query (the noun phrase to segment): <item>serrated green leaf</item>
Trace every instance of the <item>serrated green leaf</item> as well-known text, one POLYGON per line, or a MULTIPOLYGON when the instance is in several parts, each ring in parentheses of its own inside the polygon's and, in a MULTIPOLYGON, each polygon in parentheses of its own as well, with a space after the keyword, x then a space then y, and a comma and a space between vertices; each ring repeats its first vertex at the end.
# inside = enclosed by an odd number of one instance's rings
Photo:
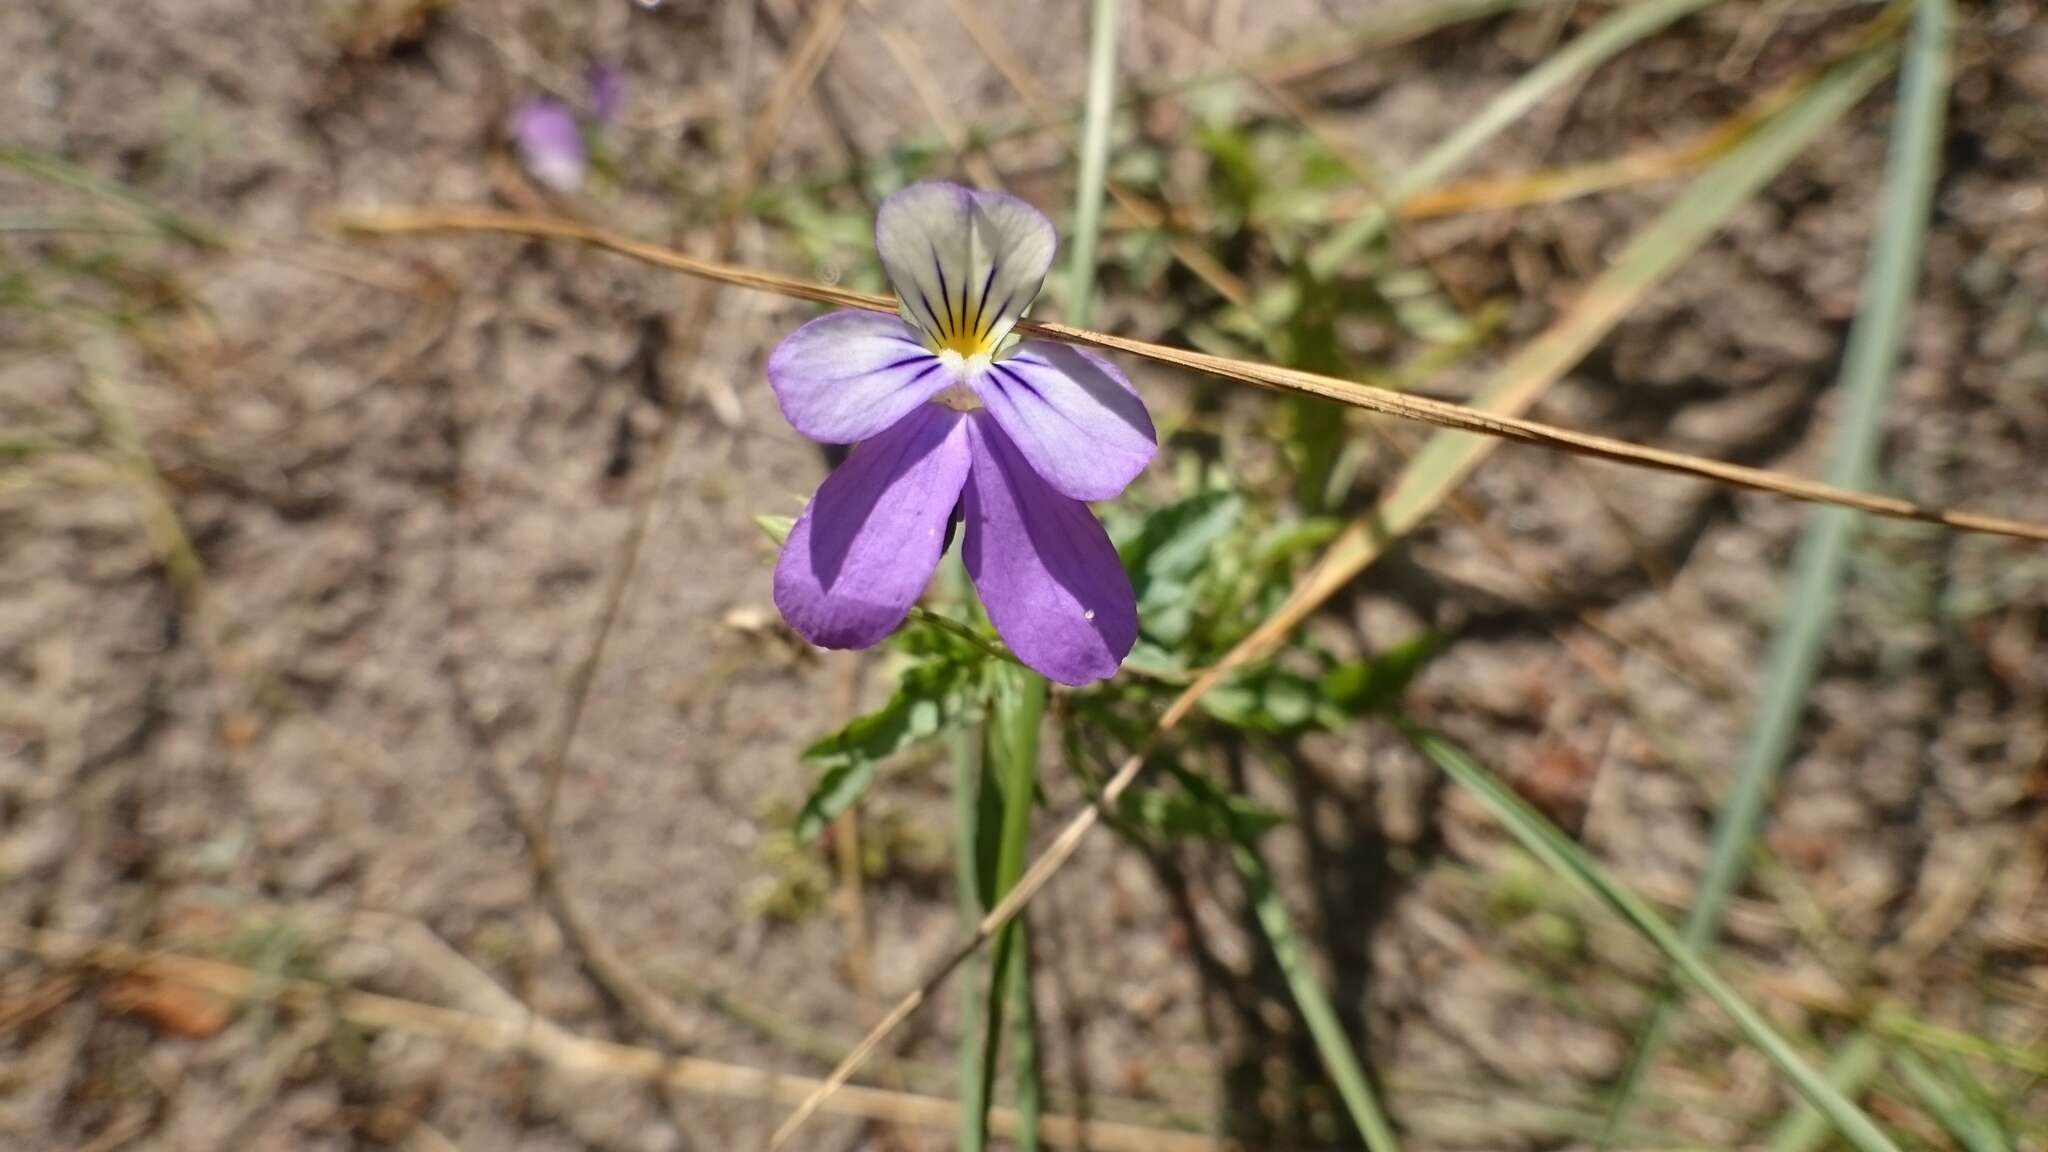
POLYGON ((805 750, 802 758, 825 769, 803 806, 796 821, 795 834, 801 843, 814 839, 828 822, 858 799, 871 783, 880 763, 898 752, 972 719, 980 694, 979 664, 972 662, 938 660, 915 665, 905 672, 895 694, 881 709, 858 718, 805 750))
POLYGON ((1194 796, 1182 791, 1154 788, 1125 794, 1118 807, 1119 818, 1125 825, 1148 836, 1165 839, 1196 839, 1227 842, 1243 838, 1254 839, 1287 820, 1285 815, 1238 795, 1220 795, 1213 799, 1194 796))
POLYGON ((1320 696, 1318 683, 1296 673, 1276 668, 1258 668, 1239 673, 1209 692, 1201 701, 1201 707, 1212 717, 1233 727, 1270 734, 1280 734, 1302 730, 1317 721, 1317 706, 1320 696))
POLYGON ((1324 674, 1319 685, 1323 698, 1346 714, 1359 715, 1386 711, 1395 706, 1411 682, 1443 648, 1442 638, 1436 633, 1425 632, 1400 643, 1374 659, 1337 665, 1324 674))
POLYGON ((1147 513, 1134 536, 1124 547, 1122 556, 1142 608, 1150 602, 1177 597, 1192 578, 1199 572, 1214 546, 1236 527, 1243 510, 1242 498, 1230 491, 1210 491, 1197 494, 1147 513))

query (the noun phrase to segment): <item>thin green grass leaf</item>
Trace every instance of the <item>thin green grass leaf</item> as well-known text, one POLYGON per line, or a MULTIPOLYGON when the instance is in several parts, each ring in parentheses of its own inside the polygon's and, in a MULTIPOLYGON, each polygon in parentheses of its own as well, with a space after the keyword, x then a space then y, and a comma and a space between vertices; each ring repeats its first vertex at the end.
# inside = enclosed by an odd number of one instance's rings
POLYGON ((1018 1124, 1012 1138, 1014 1146, 1021 1150, 1039 1148, 1040 1117, 1044 1104, 1044 1088, 1041 1080, 1036 1005, 1033 993, 1035 971, 1030 950, 1028 925, 1021 919, 1014 924, 1013 958, 1010 966, 1007 993, 1010 1003, 1010 1022, 1009 1041, 1014 1074, 1012 1108, 1018 1117, 1018 1124))
MULTIPOLYGON (((1891 63, 1890 52, 1868 48, 1821 76, 1808 90, 1697 178, 1657 219, 1636 235, 1564 316, 1506 360, 1482 386, 1472 406, 1493 415, 1519 415, 1605 337, 1640 300, 1705 243, 1720 225, 1868 92, 1891 63)), ((1342 531, 1283 605, 1242 644, 1238 662, 1254 660, 1377 559, 1391 543, 1421 523, 1500 442, 1462 431, 1436 432, 1410 460, 1377 506, 1342 531)))
POLYGON ((1093 313, 1097 245, 1105 192, 1109 147, 1115 112, 1116 46, 1119 6, 1115 0, 1095 0, 1092 19, 1088 77, 1080 147, 1074 234, 1071 239, 1067 311, 1077 326, 1088 326, 1093 313))
POLYGON ((1938 1071, 1910 1049, 1900 1048, 1891 1053, 1891 1067, 1925 1109, 1966 1152, 2011 1152, 2011 1145, 2000 1122, 1967 1094, 1948 1082, 1938 1071))
MULTIPOLYGON (((1874 233, 1859 312, 1851 328, 1839 384, 1845 404, 1825 480, 1848 489, 1870 487, 1881 438, 1883 412, 1905 336, 1906 321, 1917 287, 1924 238, 1940 163, 1943 112, 1947 98, 1947 0, 1919 0, 1914 31, 1903 63, 1879 220, 1874 233)), ((1717 820, 1710 853, 1684 926, 1684 942, 1696 952, 1713 948, 1727 900, 1745 876, 1777 776, 1796 738, 1834 619, 1850 543, 1861 517, 1851 510, 1829 507, 1812 512, 1795 560, 1792 593, 1781 616, 1748 742, 1717 820)), ((1658 997, 1644 1025, 1610 1115, 1610 1127, 1620 1124, 1663 1044, 1674 1006, 1668 987, 1658 997)))
MULTIPOLYGON (((1868 1032, 1857 1032, 1838 1048, 1823 1074, 1845 1098, 1857 1099, 1879 1070, 1883 1049, 1868 1032)), ((1768 1145, 1769 1152, 1817 1152, 1833 1133, 1827 1118, 1804 1099, 1800 1099, 1774 1130, 1768 1145)), ((1602 1141, 1615 1139, 1604 1119, 1598 1136, 1602 1141)))
POLYGON ((0 167, 8 167, 45 181, 82 192, 117 206, 141 218, 157 229, 199 247, 218 248, 227 246, 224 238, 209 227, 159 206, 118 184, 62 159, 23 148, 0 145, 0 167))
POLYGON ((2048 1078, 2048 1045, 2030 1048, 2003 1044, 1977 1036, 1921 1021, 1894 1009, 1888 1009, 1874 1016, 1874 1026, 1886 1036, 1907 1041, 1924 1051, 1953 1054, 2016 1068, 2037 1077, 2048 1078))
POLYGON ((1399 1144, 1339 1018, 1308 961, 1308 951, 1296 931, 1285 902, 1275 889, 1271 872, 1256 844, 1261 827, 1243 817, 1227 795, 1196 773, 1177 771, 1176 776, 1192 795, 1211 807, 1214 819, 1230 830, 1232 860, 1244 881, 1253 909, 1315 1044, 1320 1060, 1370 1152, 1398 1152, 1399 1144))
POLYGON ((1389 182, 1378 209, 1358 215, 1313 250, 1308 259, 1309 271, 1319 279, 1329 278, 1379 234, 1387 224, 1387 213, 1403 201, 1441 181, 1501 131, 1516 122, 1547 97, 1634 44, 1717 0, 1645 0, 1625 5, 1537 66, 1493 99, 1486 107, 1389 182))
POLYGON ((1479 799, 1522 846, 1552 871, 1617 914, 1662 953, 1681 977, 1722 1009, 1742 1033, 1858 1152, 1898 1152, 1897 1147, 1874 1122, 1811 1064, 1764 1017, 1685 944, 1678 931, 1633 890, 1609 875, 1586 851, 1484 767, 1446 739, 1407 720, 1397 719, 1397 724, 1418 750, 1462 787, 1479 799))

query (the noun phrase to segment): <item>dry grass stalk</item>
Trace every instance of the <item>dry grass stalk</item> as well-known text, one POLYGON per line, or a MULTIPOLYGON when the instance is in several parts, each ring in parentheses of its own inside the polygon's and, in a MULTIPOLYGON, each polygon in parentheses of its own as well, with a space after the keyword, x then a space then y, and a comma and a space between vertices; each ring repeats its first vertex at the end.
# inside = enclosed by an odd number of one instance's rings
MULTIPOLYGON (((1241 360, 1055 323, 1024 321, 1017 326, 1021 333, 1110 350, 1280 392, 1314 395, 1373 413, 1628 465, 1681 474, 1812 503, 1845 507, 1884 517, 1934 523, 1960 530, 2048 542, 2048 524, 1922 505, 1911 501, 1850 490, 1775 471, 1744 466, 1508 416, 1320 374, 1241 360)), ((365 234, 410 234, 444 232, 493 232, 574 240, 701 278, 824 304, 894 314, 897 309, 894 299, 705 260, 569 220, 460 209, 422 209, 343 219, 341 227, 365 234)), ((1577 325, 1553 328, 1521 354, 1533 364, 1553 358, 1570 345, 1579 327, 1601 322, 1624 301, 1586 297, 1576 304, 1577 325)))
MULTIPOLYGON (((582 1037, 527 1011, 486 1016, 384 995, 334 987, 308 980, 285 980, 238 965, 14 925, 0 926, 0 948, 31 955, 55 966, 90 969, 182 985, 241 1003, 268 1002, 311 1013, 325 1013, 356 1027, 436 1039, 494 1053, 521 1053, 564 1071, 648 1081, 697 1095, 795 1104, 819 1087, 818 1079, 692 1057, 671 1057, 651 1049, 582 1037)), ((1039 1138, 1047 1144, 1112 1152, 1215 1152, 1228 1146, 1204 1135, 1047 1114, 1040 1118, 1039 1138)), ((842 1116, 947 1129, 958 1127, 958 1106, 949 1099, 853 1086, 837 1093, 823 1110, 842 1116)), ((1013 1109, 995 1108, 991 1115, 991 1128, 997 1135, 1013 1135, 1019 1118, 1013 1109)))

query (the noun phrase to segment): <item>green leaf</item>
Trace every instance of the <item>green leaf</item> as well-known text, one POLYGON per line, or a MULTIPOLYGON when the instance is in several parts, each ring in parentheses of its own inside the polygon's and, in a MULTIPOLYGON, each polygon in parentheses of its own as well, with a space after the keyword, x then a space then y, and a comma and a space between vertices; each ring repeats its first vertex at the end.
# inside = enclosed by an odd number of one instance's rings
MULTIPOLYGON (((1830 1082, 1848 1098, 1857 1099, 1878 1070, 1882 1053, 1877 1041, 1867 1032, 1858 1031, 1837 1048, 1824 1073, 1830 1082)), ((1816 1152, 1825 1145, 1830 1135, 1828 1120, 1805 1100, 1797 1100, 1793 1108, 1774 1130, 1768 1145, 1769 1152, 1816 1152)))
POLYGON ((1306 677, 1277 668, 1261 667, 1236 673, 1205 695, 1200 702, 1203 710, 1212 717, 1232 727, 1275 735, 1299 731, 1318 721, 1319 685, 1306 677))
POLYGON ((1290 521, 1268 529, 1258 535, 1251 545, 1252 567, 1263 570, 1284 565, 1296 557, 1326 544, 1342 530, 1344 523, 1339 518, 1326 516, 1290 521))
POLYGON ((949 661, 931 661, 908 668, 893 697, 880 709, 856 719, 841 730, 807 747, 802 758, 825 769, 798 815, 794 832, 800 842, 813 840, 827 823, 860 797, 872 781, 879 764, 893 754, 972 719, 979 698, 978 664, 949 661))
POLYGON ((1197 576, 1213 548, 1236 527, 1243 511, 1243 499, 1230 491, 1205 491, 1149 512, 1122 551, 1124 561, 1142 609, 1183 595, 1187 584, 1197 576))
MULTIPOLYGON (((1023 872, 1036 791, 1038 739, 1049 684, 1043 677, 1024 669, 1002 668, 992 677, 985 769, 981 787, 978 857, 989 860, 986 905, 992 907, 1006 897, 1023 872)), ((1014 1044, 1034 1032, 1032 999, 1026 961, 1026 922, 1021 916, 997 931, 991 944, 980 1092, 984 1104, 993 1099, 1007 1006, 1021 1011, 1011 1030, 1020 1103, 1029 1098, 1033 1112, 1039 1095, 1035 1044, 1014 1044)), ((1030 1142, 1019 1132, 1019 1147, 1030 1142)))
POLYGON ((1332 705, 1349 715, 1363 715, 1388 711, 1395 707, 1411 682, 1443 649, 1443 639, 1436 633, 1424 632, 1400 643, 1374 659, 1337 665, 1323 675, 1320 685, 1321 696, 1332 705))
POLYGON ((1195 839, 1226 842, 1247 837, 1253 840, 1286 821, 1286 816, 1245 797, 1227 794, 1212 798, 1164 788, 1153 788, 1127 792, 1118 804, 1118 818, 1127 828, 1156 839, 1195 839))

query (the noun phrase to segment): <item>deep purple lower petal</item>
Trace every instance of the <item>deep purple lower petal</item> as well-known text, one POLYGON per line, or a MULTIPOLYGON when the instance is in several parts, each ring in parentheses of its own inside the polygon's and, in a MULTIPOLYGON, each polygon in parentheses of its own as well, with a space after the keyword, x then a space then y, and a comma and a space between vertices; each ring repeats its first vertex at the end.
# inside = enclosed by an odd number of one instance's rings
POLYGON ((1100 500, 1115 497, 1152 459, 1156 450, 1156 432, 1142 401, 1125 376, 1107 359, 1092 352, 1057 343, 1028 340, 1012 355, 990 365, 974 382, 974 391, 1036 472, 1059 491, 1077 500, 1100 500))
POLYGON ((1027 665, 1051 679, 1069 685, 1081 685, 1112 676, 1136 640, 1138 625, 1133 591, 1108 536, 1086 505, 1054 490, 1037 473, 995 421, 978 412, 967 420, 974 461, 966 486, 964 559, 993 625, 1015 654, 1027 665))
POLYGON ((771 387, 787 419, 801 434, 823 443, 855 443, 880 434, 954 382, 951 374, 899 317, 846 309, 807 322, 782 340, 771 354, 766 368, 771 387))
POLYGON ((942 551, 948 520, 969 473, 970 447, 962 414, 927 404, 882 433, 857 445, 842 465, 825 480, 792 529, 776 567, 773 599, 790 626, 814 644, 829 648, 863 648, 879 642, 899 625, 925 588, 942 551))

